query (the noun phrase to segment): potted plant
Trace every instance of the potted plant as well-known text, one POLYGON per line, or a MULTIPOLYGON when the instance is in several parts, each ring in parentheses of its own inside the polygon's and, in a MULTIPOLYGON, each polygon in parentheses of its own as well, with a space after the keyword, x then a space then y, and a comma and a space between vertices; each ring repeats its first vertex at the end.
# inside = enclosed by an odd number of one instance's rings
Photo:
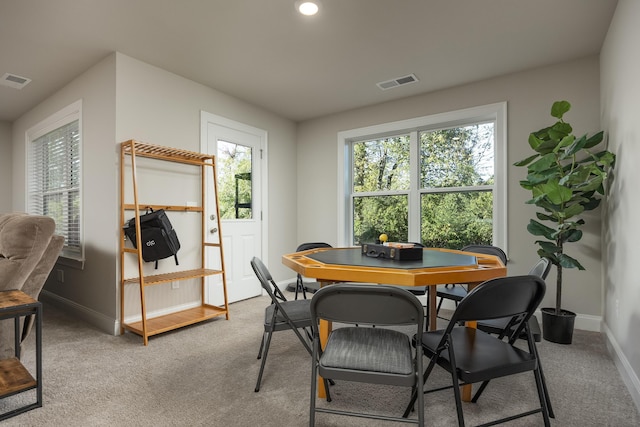
POLYGON ((558 120, 555 124, 531 133, 527 142, 536 153, 514 164, 518 166, 527 167, 527 177, 519 183, 524 188, 532 192, 532 198, 525 203, 537 206, 536 219, 531 219, 527 227, 528 232, 541 239, 534 242, 540 247, 537 252, 539 256, 549 258, 557 271, 555 308, 542 308, 543 324, 543 335, 546 340, 569 345, 572 339, 575 313, 562 309, 563 268, 572 268, 585 269, 579 261, 565 253, 565 244, 579 241, 583 235, 581 229, 585 222, 581 217, 582 213, 599 207, 601 197, 605 194, 604 184, 609 170, 615 165, 615 155, 605 149, 595 149, 603 140, 603 131, 590 136, 575 137, 571 125, 562 119, 572 106, 566 101, 558 101, 553 103, 550 114, 558 120))

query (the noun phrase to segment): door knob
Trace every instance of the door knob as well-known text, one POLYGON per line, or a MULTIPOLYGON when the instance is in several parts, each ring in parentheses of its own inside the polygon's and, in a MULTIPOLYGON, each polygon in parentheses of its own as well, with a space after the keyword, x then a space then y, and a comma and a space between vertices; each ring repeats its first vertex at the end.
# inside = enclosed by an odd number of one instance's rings
POLYGON ((214 228, 211 228, 210 231, 211 234, 215 234, 218 230, 215 226, 214 228))

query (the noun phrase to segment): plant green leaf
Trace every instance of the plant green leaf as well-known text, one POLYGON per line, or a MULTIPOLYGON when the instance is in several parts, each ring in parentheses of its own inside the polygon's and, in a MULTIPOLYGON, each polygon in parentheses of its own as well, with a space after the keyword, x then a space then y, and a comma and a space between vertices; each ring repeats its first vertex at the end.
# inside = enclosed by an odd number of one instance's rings
POLYGON ((528 142, 531 148, 535 151, 537 151, 538 147, 543 143, 543 140, 538 137, 536 133, 531 133, 528 138, 528 142))
POLYGON ((539 220, 546 221, 544 220, 550 221, 557 222, 557 221, 553 216, 544 214, 539 212, 536 212, 536 216, 539 220))
POLYGON ((551 110, 551 116, 556 117, 554 118, 562 119, 563 115, 570 110, 571 106, 571 104, 567 101, 557 101, 553 103, 551 110))
POLYGON ((601 200, 596 198, 590 198, 587 203, 582 203, 582 207, 583 206, 585 211, 588 211, 596 209, 600 204, 601 200))
POLYGON ((560 122, 556 122, 548 131, 549 138, 556 142, 556 143, 560 141, 564 138, 570 135, 572 131, 572 127, 568 123, 560 122))
POLYGON ((576 138, 572 135, 568 135, 564 137, 563 137, 559 144, 557 146, 555 152, 557 152, 561 149, 570 145, 574 143, 575 139, 576 138))
POLYGON ((572 229, 567 234, 564 241, 567 242, 576 242, 582 239, 583 234, 582 230, 572 229))
POLYGON ((551 166, 555 164, 556 160, 556 156, 552 153, 544 155, 534 162, 529 165, 528 168, 531 171, 536 171, 536 172, 548 170, 551 166))
POLYGON ((528 223, 527 230, 533 235, 542 236, 550 240, 554 240, 553 235, 555 232, 555 230, 540 223, 532 219, 531 219, 529 225, 528 223))
POLYGON ((583 137, 576 140, 575 141, 571 146, 567 148, 566 153, 567 156, 572 156, 577 153, 584 148, 587 142, 587 138, 583 136, 583 137))
POLYGON ((601 131, 588 138, 585 145, 584 144, 584 148, 588 149, 593 147, 597 145, 603 141, 604 135, 604 133, 605 132, 601 131))
POLYGON ((529 157, 513 164, 516 166, 525 166, 531 162, 533 160, 539 156, 539 154, 536 154, 529 157))
POLYGON ((552 153, 555 149, 558 143, 558 142, 551 139, 547 140, 544 140, 536 149, 536 151, 542 155, 550 153, 552 153))
POLYGON ((542 258, 546 257, 550 259, 552 263, 552 264, 557 266, 559 263, 558 259, 554 253, 547 252, 542 249, 538 249, 537 254, 542 258))
POLYGON ((560 186, 557 180, 551 180, 548 182, 539 184, 534 187, 534 192, 536 189, 540 192, 545 194, 551 203, 558 205, 570 201, 573 193, 571 189, 561 185, 560 186))
POLYGON ((565 220, 580 214, 585 210, 583 205, 581 204, 573 204, 565 209, 564 211, 564 215, 563 216, 565 220))
POLYGON ((539 240, 538 240, 534 242, 539 245, 541 249, 550 254, 555 254, 560 252, 560 247, 551 242, 539 240))
POLYGON ((558 254, 558 260, 560 265, 564 268, 577 268, 580 270, 585 270, 585 268, 575 259, 565 254, 558 254))

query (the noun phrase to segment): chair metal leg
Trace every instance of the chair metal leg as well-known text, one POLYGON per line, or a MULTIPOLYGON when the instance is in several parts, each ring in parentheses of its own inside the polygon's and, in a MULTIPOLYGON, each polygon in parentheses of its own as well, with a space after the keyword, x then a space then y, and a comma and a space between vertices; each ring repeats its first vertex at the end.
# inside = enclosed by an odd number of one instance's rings
POLYGON ((307 299, 306 295, 306 291, 302 278, 300 274, 298 274, 297 277, 296 281, 295 296, 295 300, 297 300, 299 291, 302 291, 303 299, 307 299))
POLYGON ((537 348, 534 343, 533 347, 533 351, 538 362, 538 367, 540 374, 541 379, 545 398, 548 411, 550 418, 555 418, 555 414, 554 414, 548 391, 546 384, 546 381, 538 354, 537 348))
POLYGON ((255 390, 256 393, 260 390, 260 386, 263 373, 267 357, 270 344, 271 338, 273 334, 273 331, 269 331, 271 332, 267 332, 267 338, 266 342, 264 346, 264 351, 262 357, 261 365, 256 385, 255 390))
POLYGON ((436 308, 436 314, 439 314, 439 312, 443 303, 444 299, 445 298, 440 297, 440 300, 436 308))
MULTIPOLYGON (((315 355, 318 351, 318 344, 317 340, 314 340, 313 349, 312 359, 311 380, 310 406, 310 410, 309 427, 315 427, 315 412, 317 392, 317 360, 315 360, 315 355)), ((327 394, 328 392, 328 386, 327 389, 327 394)))
POLYGON ((435 366, 437 358, 437 355, 434 355, 430 360, 430 362, 423 375, 422 383, 422 387, 418 388, 420 386, 417 385, 412 395, 409 403, 402 417, 407 418, 409 414, 414 408, 417 398, 417 393, 420 392, 424 394, 424 385, 428 377, 435 366))
POLYGON ((542 413, 545 427, 550 427, 549 413, 549 409, 547 406, 547 400, 543 385, 543 381, 542 379, 540 369, 534 370, 534 375, 536 382, 537 389, 541 407, 542 409, 542 413))
POLYGON ((464 427, 464 416, 462 408, 462 403, 460 389, 459 385, 459 380, 456 367, 454 351, 453 350, 453 343, 449 341, 448 351, 449 355, 449 359, 452 367, 451 372, 455 401, 459 427, 464 427))
POLYGON ((266 337, 266 332, 264 332, 262 337, 260 346, 258 354, 257 359, 261 359, 265 341, 266 337))

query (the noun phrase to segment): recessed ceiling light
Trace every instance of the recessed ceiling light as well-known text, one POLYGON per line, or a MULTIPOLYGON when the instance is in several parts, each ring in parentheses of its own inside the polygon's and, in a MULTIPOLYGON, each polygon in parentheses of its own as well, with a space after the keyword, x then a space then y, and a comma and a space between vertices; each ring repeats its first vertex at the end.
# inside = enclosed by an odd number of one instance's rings
POLYGON ((295 2, 296 10, 300 13, 304 15, 311 16, 316 14, 319 10, 319 1, 301 0, 295 2))

